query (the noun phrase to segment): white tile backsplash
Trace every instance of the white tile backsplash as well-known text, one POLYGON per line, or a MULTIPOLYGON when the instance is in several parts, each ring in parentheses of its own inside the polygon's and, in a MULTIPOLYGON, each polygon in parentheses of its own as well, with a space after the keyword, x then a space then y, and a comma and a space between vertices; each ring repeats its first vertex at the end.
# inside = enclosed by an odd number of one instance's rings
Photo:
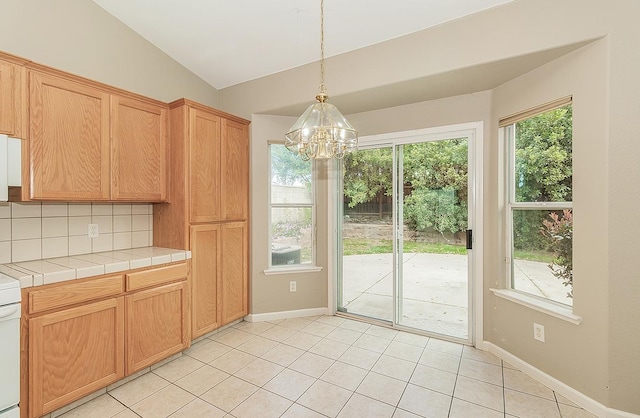
POLYGON ((0 207, 0 264, 11 263, 68 256, 149 246, 153 244, 152 204, 108 203, 7 203, 1 202, 0 207), (91 222, 99 225, 99 238, 88 238, 88 226, 91 222))
POLYGON ((150 214, 152 210, 153 205, 145 204, 132 204, 132 212, 131 212, 133 215, 137 215, 150 214))
POLYGON ((92 212, 91 212, 93 216, 100 216, 109 215, 109 216, 113 215, 113 205, 111 204, 99 203, 93 203, 92 206, 92 212))
POLYGON ((87 254, 92 253, 92 239, 86 235, 84 236, 69 236, 69 255, 87 254))
POLYGON ((74 217, 69 217, 69 236, 73 236, 88 235, 88 224, 92 223, 91 216, 78 216, 74 217))
POLYGON ((110 215, 106 216, 98 215, 100 216, 92 215, 92 223, 98 224, 99 232, 100 235, 113 233, 113 216, 110 215))
POLYGON ((0 219, 7 219, 11 218, 11 204, 9 203, 4 202, 0 202, 0 219))
POLYGON ((3 241, 5 242, 0 242, 0 264, 4 264, 12 262, 11 261, 11 256, 12 250, 11 245, 11 241, 3 241))
POLYGON ((69 241, 68 237, 64 236, 65 237, 43 238, 42 241, 42 258, 45 259, 57 257, 68 256, 69 252, 68 247, 69 241))
POLYGON ((113 215, 113 233, 130 232, 132 229, 132 215, 113 215))
POLYGON ((41 217, 41 203, 11 203, 11 216, 13 219, 20 218, 28 218, 41 217))
POLYGON ((10 241, 11 239, 11 219, 4 219, 0 218, 0 241, 10 241))
POLYGON ((132 215, 131 220, 132 218, 132 226, 131 230, 134 231, 148 231, 149 229, 149 224, 148 219, 149 215, 145 214, 143 215, 132 215))
POLYGON ((42 205, 42 217, 68 217, 68 203, 48 203, 42 205))
POLYGON ((70 203, 68 206, 68 214, 70 217, 75 216, 90 216, 91 214, 92 207, 91 203, 70 203))
POLYGON ((68 237, 69 233, 68 224, 68 217, 42 217, 42 238, 63 237, 68 237))
POLYGON ((132 247, 132 236, 131 232, 115 232, 113 235, 113 250, 119 250, 128 249, 132 247))
POLYGON ((135 231, 133 232, 132 233, 132 248, 142 247, 146 247, 151 245, 149 241, 149 232, 147 231, 135 231))
POLYGON ((14 242, 16 240, 37 239, 42 238, 41 218, 33 219, 35 218, 12 218, 11 234, 11 238, 14 242))
POLYGON ((131 215, 132 213, 132 205, 130 204, 113 204, 113 215, 131 215))
POLYGON ((100 234, 100 236, 96 238, 91 238, 92 244, 92 252, 100 252, 109 251, 113 250, 113 234, 109 233, 107 234, 100 234))
POLYGON ((12 240, 12 262, 19 262, 24 261, 42 259, 42 239, 32 239, 30 240, 12 240))

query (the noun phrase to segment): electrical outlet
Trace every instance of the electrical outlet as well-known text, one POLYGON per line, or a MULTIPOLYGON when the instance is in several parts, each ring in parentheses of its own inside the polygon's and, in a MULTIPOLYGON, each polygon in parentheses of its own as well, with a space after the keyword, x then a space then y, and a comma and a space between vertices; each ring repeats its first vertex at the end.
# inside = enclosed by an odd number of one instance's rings
POLYGON ((297 288, 297 282, 295 281, 290 281, 290 292, 296 292, 297 288))
POLYGON ((98 224, 88 224, 88 237, 93 238, 95 238, 99 236, 99 229, 98 224))
POLYGON ((536 323, 534 323, 534 339, 544 343, 545 341, 545 337, 544 326, 536 323))

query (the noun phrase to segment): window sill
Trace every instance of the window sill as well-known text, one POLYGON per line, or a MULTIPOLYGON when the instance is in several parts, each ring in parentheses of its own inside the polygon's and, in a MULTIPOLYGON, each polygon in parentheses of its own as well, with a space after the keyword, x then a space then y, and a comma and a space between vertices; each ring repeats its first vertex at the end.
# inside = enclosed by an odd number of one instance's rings
POLYGON ((272 267, 268 269, 264 270, 264 274, 268 276, 269 275, 292 274, 301 273, 310 273, 322 271, 323 268, 319 266, 310 266, 295 265, 297 266, 285 267, 272 267))
POLYGON ((573 314, 570 307, 565 307, 550 301, 544 300, 518 292, 508 289, 490 289, 496 296, 541 312, 577 325, 581 324, 583 318, 574 314, 573 314))

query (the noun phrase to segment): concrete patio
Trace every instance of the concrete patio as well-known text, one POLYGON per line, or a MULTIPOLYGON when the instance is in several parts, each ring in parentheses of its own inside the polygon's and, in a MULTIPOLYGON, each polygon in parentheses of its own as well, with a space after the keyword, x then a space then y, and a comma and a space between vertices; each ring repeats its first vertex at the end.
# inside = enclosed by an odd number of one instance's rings
MULTIPOLYGON (((403 282, 400 291, 402 295, 401 313, 398 324, 464 340, 468 339, 468 314, 467 255, 418 253, 405 253, 403 261, 403 282)), ((392 254, 382 254, 345 256, 343 263, 343 307, 350 313, 388 321, 392 321, 393 309, 392 254)), ((546 263, 522 260, 516 260, 515 273, 516 288, 539 296, 543 296, 562 303, 572 302, 566 297, 567 289, 551 272, 546 263)))

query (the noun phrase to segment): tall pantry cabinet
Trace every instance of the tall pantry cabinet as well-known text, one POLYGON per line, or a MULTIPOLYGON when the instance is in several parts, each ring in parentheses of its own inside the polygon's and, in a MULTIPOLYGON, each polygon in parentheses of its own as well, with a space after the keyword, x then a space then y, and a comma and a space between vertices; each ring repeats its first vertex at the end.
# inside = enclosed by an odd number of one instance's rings
POLYGON ((248 213, 249 187, 249 150, 248 121, 184 99, 170 103, 170 145, 171 153, 168 173, 171 179, 167 202, 155 206, 154 211, 154 245, 166 247, 185 249, 192 251, 192 268, 191 283, 192 339, 200 336, 248 314, 248 213))

